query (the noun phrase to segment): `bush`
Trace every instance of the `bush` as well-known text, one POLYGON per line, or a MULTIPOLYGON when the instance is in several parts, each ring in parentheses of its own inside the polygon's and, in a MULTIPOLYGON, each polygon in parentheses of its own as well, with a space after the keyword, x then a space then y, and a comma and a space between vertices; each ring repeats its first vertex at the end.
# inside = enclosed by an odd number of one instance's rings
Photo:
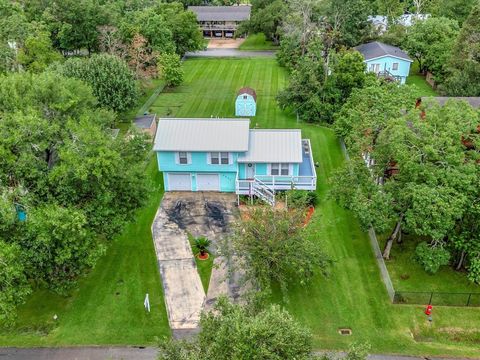
POLYGON ((451 256, 448 250, 447 250, 441 245, 436 246, 432 246, 425 242, 421 242, 417 247, 415 253, 415 259, 418 263, 422 265, 424 269, 427 273, 434 274, 439 270, 440 266, 448 265, 451 256))
POLYGON ((480 284, 480 257, 476 257, 476 258, 470 260, 470 263, 468 267, 468 273, 467 278, 471 281, 475 283, 480 284))
POLYGON ((184 75, 180 57, 178 54, 172 53, 165 53, 160 56, 158 60, 158 71, 160 76, 165 82, 167 86, 171 87, 180 85, 183 81, 184 75))
POLYGON ((290 190, 285 193, 287 200, 287 204, 289 207, 298 208, 313 206, 317 205, 318 201, 318 195, 316 192, 297 190, 290 190))

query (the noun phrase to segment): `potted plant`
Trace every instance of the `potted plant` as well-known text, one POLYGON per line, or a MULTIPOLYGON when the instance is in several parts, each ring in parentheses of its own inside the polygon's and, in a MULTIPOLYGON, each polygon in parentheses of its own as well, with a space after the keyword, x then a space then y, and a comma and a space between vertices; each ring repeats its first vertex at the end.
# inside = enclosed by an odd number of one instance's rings
POLYGON ((202 260, 204 260, 208 259, 209 255, 207 251, 208 246, 211 244, 211 241, 205 237, 197 237, 194 242, 194 246, 199 252, 198 258, 202 260))

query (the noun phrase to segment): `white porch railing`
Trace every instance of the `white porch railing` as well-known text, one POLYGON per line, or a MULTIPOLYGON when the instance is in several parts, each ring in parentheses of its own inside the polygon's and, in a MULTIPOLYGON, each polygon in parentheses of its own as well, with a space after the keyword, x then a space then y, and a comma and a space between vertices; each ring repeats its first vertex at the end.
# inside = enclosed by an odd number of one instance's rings
POLYGON ((275 191, 280 190, 288 190, 292 189, 305 190, 316 190, 316 176, 279 176, 257 175, 253 179, 243 180, 236 178, 236 193, 244 195, 253 195, 252 183, 258 182, 269 187, 275 191))

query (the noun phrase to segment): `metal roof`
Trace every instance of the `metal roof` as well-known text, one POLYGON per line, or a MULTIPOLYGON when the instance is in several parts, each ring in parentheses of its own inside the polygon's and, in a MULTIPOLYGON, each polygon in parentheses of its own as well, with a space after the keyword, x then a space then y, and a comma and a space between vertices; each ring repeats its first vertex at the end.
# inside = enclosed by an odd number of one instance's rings
POLYGON ((255 90, 249 87, 243 87, 237 92, 237 96, 244 94, 246 94, 251 95, 254 99, 256 102, 257 96, 255 90))
MULTIPOLYGON (((451 100, 465 101, 470 104, 473 108, 480 108, 480 97, 431 97, 434 99, 442 106, 448 101, 451 100)), ((422 97, 422 100, 428 99, 430 97, 422 97)))
POLYGON ((279 163, 302 163, 302 149, 301 130, 297 129, 280 129, 276 130, 262 129, 251 129, 249 139, 249 149, 247 153, 239 157, 238 162, 243 163, 254 163, 258 162, 279 163))
POLYGON ((354 48, 358 51, 364 56, 365 60, 369 60, 386 56, 392 56, 403 59, 408 61, 413 62, 410 58, 404 51, 397 47, 374 41, 376 42, 372 42, 360 45, 354 48))
POLYGON ((249 119, 230 119, 224 118, 220 119, 212 118, 201 119, 189 118, 160 118, 158 124, 154 144, 154 151, 221 151, 246 152, 249 147, 249 119))
POLYGON ((247 5, 239 5, 237 6, 189 6, 188 9, 194 12, 197 16, 197 21, 240 21, 249 20, 251 11, 251 6, 247 5))
POLYGON ((135 126, 142 129, 147 129, 151 127, 156 118, 156 115, 154 114, 151 114, 147 115, 137 116, 134 121, 135 126))

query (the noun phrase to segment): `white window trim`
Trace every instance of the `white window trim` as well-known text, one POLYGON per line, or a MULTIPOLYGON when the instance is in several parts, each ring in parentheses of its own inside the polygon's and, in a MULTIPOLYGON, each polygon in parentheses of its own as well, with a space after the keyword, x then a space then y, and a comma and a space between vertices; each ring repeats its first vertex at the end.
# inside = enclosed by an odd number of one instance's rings
POLYGON ((181 164, 180 162, 180 158, 179 154, 180 152, 184 152, 186 151, 180 151, 175 153, 175 160, 177 165, 190 165, 191 163, 191 154, 190 152, 186 152, 187 155, 187 164, 181 164))
POLYGON ((270 163, 268 164, 267 165, 267 172, 268 176, 293 176, 293 164, 289 163, 270 163), (279 174, 277 175, 272 175, 271 171, 272 169, 272 165, 274 164, 278 164, 279 166, 279 174), (288 174, 286 175, 282 175, 281 173, 281 169, 282 165, 288 165, 288 174))
POLYGON ((207 155, 207 164, 216 166, 218 165, 222 165, 224 166, 233 164, 233 157, 232 153, 228 152, 224 151, 218 152, 214 151, 212 152, 208 152, 207 155), (222 164, 221 161, 221 153, 225 153, 226 152, 228 155, 228 164, 222 164), (212 159, 211 154, 214 153, 218 154, 219 163, 217 164, 212 164, 212 159))

